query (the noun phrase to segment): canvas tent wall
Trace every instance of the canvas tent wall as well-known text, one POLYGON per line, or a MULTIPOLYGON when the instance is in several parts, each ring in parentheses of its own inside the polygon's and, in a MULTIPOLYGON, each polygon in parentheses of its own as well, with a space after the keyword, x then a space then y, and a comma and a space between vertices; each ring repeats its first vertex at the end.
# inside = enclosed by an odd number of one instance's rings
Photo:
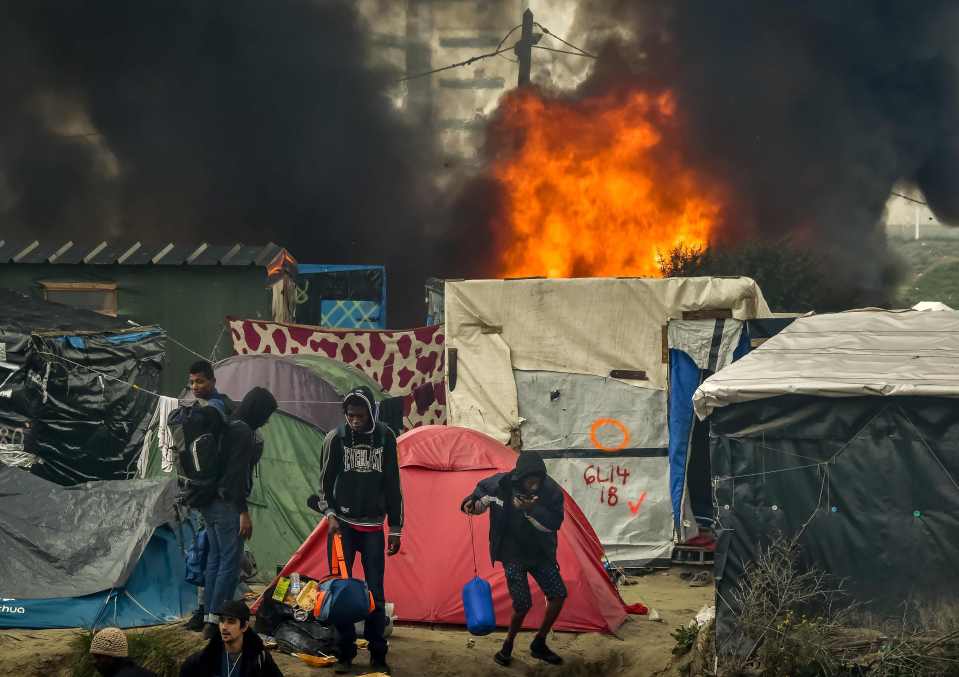
MULTIPOLYGON (((399 441, 399 454, 406 520, 401 551, 386 566, 385 591, 387 600, 393 602, 398 621, 465 625, 461 593, 463 585, 474 576, 474 554, 479 575, 491 583, 498 625, 508 625, 512 609, 502 568, 490 563, 488 544, 488 517, 469 518, 458 510, 461 500, 471 493, 481 479, 514 469, 517 456, 511 449, 479 432, 448 426, 427 426, 404 434, 399 441)), ((615 632, 626 618, 623 602, 602 566, 603 551, 597 537, 573 499, 566 495, 566 517, 558 535, 558 561, 570 595, 555 626, 556 630, 603 632, 615 632)), ((323 521, 289 560, 282 575, 296 572, 318 578, 329 574, 327 554, 327 522, 323 521)), ((546 606, 541 595, 534 595, 534 605, 523 626, 529 629, 539 627, 546 606)), ((362 577, 362 567, 358 557, 352 575, 362 577)))
POLYGON ((324 329, 320 327, 243 319, 228 318, 235 352, 240 355, 257 354, 290 355, 321 355, 355 367, 379 383, 383 390, 391 395, 403 398, 403 431, 423 425, 446 423, 445 336, 443 326, 433 326, 402 330, 377 331, 324 329))
POLYGON ((697 416, 708 417, 717 521, 721 530, 716 560, 719 642, 726 651, 735 650, 735 589, 746 567, 777 534, 799 538, 800 563, 844 579, 850 596, 878 619, 900 619, 911 609, 956 603, 955 564, 959 559, 955 536, 959 531, 959 338, 959 313, 868 310, 801 318, 749 355, 703 382, 694 397, 697 416))
POLYGON ((668 418, 670 496, 676 539, 682 544, 700 536, 700 526, 712 527, 712 491, 710 482, 707 426, 697 421, 693 409, 693 393, 706 378, 742 357, 753 348, 757 347, 790 324, 794 316, 746 320, 722 319, 700 320, 670 320, 668 327, 669 363, 668 418))
POLYGON ((192 536, 188 525, 179 526, 174 512, 175 482, 168 480, 131 480, 95 482, 67 489, 18 469, 0 466, 0 549, 5 554, 0 560, 0 627, 45 628, 106 626, 133 627, 174 621, 196 606, 196 589, 184 584, 183 546, 192 536))
POLYGON ((65 485, 99 479, 131 477, 152 411, 153 397, 149 392, 156 389, 164 361, 165 332, 155 327, 136 327, 90 312, 31 298, 16 292, 0 291, 0 417, 0 438, 13 461, 38 475, 65 485))
POLYGON ((667 399, 666 327, 669 320, 701 315, 742 320, 770 315, 758 285, 746 278, 590 279, 475 280, 446 283, 445 312, 448 351, 449 423, 477 429, 505 443, 510 441, 546 456, 551 473, 576 500, 596 530, 610 558, 624 564, 642 564, 670 557, 673 535, 669 486, 667 399))

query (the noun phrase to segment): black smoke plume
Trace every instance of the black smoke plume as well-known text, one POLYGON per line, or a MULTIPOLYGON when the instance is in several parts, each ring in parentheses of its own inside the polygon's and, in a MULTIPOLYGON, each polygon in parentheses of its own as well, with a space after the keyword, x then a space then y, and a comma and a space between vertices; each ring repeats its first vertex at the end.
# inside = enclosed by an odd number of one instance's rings
POLYGON ((392 282, 406 292, 391 294, 398 324, 422 321, 422 280, 429 272, 429 261, 418 257, 431 215, 429 178, 433 154, 431 135, 401 118, 387 96, 399 73, 370 65, 369 34, 351 0, 99 0, 0 0, 0 235, 41 239, 243 242, 284 244, 304 262, 387 263, 392 282))
MULTIPOLYGON (((895 268, 880 222, 893 183, 903 179, 920 185, 939 218, 959 224, 959 51, 954 38, 959 28, 959 4, 934 0, 918 3, 879 0, 783 2, 740 0, 707 3, 701 0, 581 0, 571 40, 601 55, 588 79, 574 92, 557 96, 589 97, 631 88, 673 92, 683 132, 666 142, 680 145, 689 165, 727 187, 728 203, 717 246, 754 239, 776 242, 785 237, 822 257, 831 276, 833 307, 887 303, 895 284, 895 268)), ((481 179, 463 198, 464 204, 491 204, 496 187, 481 179)))

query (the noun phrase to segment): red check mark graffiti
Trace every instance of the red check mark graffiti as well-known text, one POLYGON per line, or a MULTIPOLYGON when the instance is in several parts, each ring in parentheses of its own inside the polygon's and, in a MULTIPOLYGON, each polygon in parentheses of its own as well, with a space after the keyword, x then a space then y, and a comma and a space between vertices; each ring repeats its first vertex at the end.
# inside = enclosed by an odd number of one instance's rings
POLYGON ((628 501, 629 507, 633 515, 637 514, 646 497, 646 492, 644 491, 636 502, 628 501))

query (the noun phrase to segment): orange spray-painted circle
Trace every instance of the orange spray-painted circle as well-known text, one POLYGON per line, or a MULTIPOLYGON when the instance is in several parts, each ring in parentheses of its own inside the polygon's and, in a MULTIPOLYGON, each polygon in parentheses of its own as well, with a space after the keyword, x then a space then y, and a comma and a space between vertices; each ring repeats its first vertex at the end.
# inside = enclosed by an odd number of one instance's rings
POLYGON ((621 450, 628 446, 630 441, 629 431, 623 423, 616 419, 612 418, 601 418, 595 420, 592 424, 590 430, 590 437, 592 442, 597 449, 608 452, 613 452, 621 450), (617 445, 609 446, 601 443, 597 436, 597 431, 606 426, 612 426, 618 429, 622 435, 622 441, 617 445))

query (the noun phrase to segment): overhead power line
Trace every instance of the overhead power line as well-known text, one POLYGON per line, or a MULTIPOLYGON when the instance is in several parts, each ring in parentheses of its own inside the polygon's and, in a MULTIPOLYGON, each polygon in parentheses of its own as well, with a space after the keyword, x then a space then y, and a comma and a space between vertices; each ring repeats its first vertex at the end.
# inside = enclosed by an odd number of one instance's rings
POLYGON ((539 45, 533 45, 533 49, 539 49, 551 52, 571 55, 588 58, 598 58, 588 54, 566 50, 562 50, 543 46, 539 45))
POLYGON ((540 23, 536 22, 535 25, 541 29, 545 35, 547 35, 557 40, 567 46, 577 51, 578 54, 584 56, 596 59, 598 57, 558 36, 540 23))

